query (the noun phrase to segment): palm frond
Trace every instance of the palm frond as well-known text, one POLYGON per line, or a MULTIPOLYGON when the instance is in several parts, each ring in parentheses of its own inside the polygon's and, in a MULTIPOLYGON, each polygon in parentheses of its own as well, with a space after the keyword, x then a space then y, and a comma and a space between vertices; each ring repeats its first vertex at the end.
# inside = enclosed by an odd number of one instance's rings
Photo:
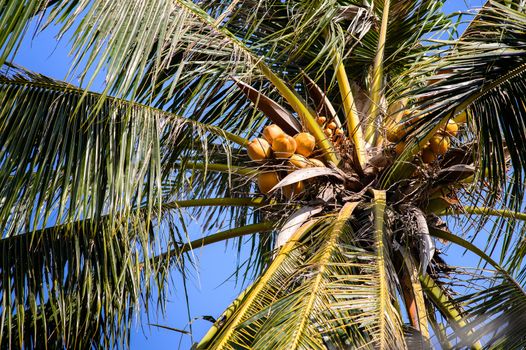
POLYGON ((264 308, 271 304, 272 300, 269 296, 278 292, 276 281, 286 278, 285 271, 290 274, 297 267, 297 246, 302 236, 312 228, 317 223, 313 220, 301 226, 280 250, 278 254, 266 271, 253 285, 242 299, 240 299, 239 304, 227 322, 216 328, 220 331, 215 338, 204 337, 198 348, 202 348, 211 342, 211 347, 215 349, 229 348, 234 343, 243 344, 252 338, 250 331, 241 331, 240 333, 236 332, 241 323, 264 308))
POLYGON ((515 199, 515 205, 520 202, 524 195, 523 182, 523 170, 525 166, 524 151, 521 147, 524 143, 523 123, 524 113, 523 99, 525 87, 522 82, 525 69, 524 60, 526 53, 523 48, 524 27, 526 12, 521 4, 508 7, 497 1, 489 1, 487 5, 471 24, 469 32, 456 42, 445 42, 446 50, 436 57, 436 61, 430 60, 416 72, 420 77, 431 76, 433 71, 449 72, 438 76, 440 80, 414 92, 415 97, 421 98, 422 104, 415 106, 422 109, 422 113, 429 113, 421 120, 418 137, 415 142, 421 143, 427 140, 430 131, 446 120, 467 109, 470 115, 469 128, 475 133, 479 169, 489 172, 485 177, 492 185, 490 193, 497 193, 506 186, 508 170, 511 165, 515 179, 509 185, 515 199))
MULTIPOLYGON (((245 140, 214 127, 187 120, 162 111, 112 98, 106 100, 103 110, 95 111, 99 98, 99 94, 88 94, 78 106, 85 92, 69 85, 9 67, 0 79, 0 90, 4 104, 0 114, 1 145, 0 156, 2 163, 0 176, 2 188, 0 193, 3 203, 0 213, 0 225, 3 237, 55 223, 71 222, 86 218, 98 218, 105 214, 126 216, 134 208, 159 206, 162 195, 161 191, 162 183, 168 181, 174 170, 179 170, 176 165, 167 163, 171 159, 192 159, 207 160, 207 144, 221 137, 243 144, 245 140)), ((229 153, 228 143, 223 143, 223 153, 229 153)))
POLYGON ((396 290, 391 279, 381 276, 382 271, 391 276, 393 272, 380 244, 381 254, 358 247, 361 243, 374 241, 374 234, 383 236, 383 221, 378 219, 379 230, 375 231, 371 225, 361 225, 369 220, 370 211, 356 210, 357 202, 343 207, 337 216, 331 215, 317 218, 317 224, 307 223, 294 236, 300 235, 304 237, 299 243, 295 237, 285 245, 267 271, 245 295, 225 324, 220 327, 215 335, 206 338, 206 342, 214 349, 251 348, 255 349, 268 347, 302 349, 354 346, 359 347, 380 346, 384 348, 397 348, 405 344, 400 317, 392 302, 396 290), (363 226, 358 232, 353 228, 363 226), (381 268, 384 264, 387 270, 381 268))
POLYGON ((526 291, 508 272, 489 256, 471 243, 459 237, 440 230, 432 230, 433 235, 457 244, 475 254, 495 269, 495 271, 477 269, 472 272, 466 269, 455 269, 454 274, 458 275, 454 279, 450 276, 446 279, 440 279, 441 287, 456 295, 451 301, 451 305, 460 305, 462 312, 462 329, 457 329, 456 332, 464 333, 462 341, 466 344, 471 344, 481 340, 488 347, 517 349, 526 346, 524 315, 526 311, 526 291), (464 286, 464 291, 459 287, 464 286), (470 340, 465 340, 467 335, 470 340))
POLYGON ((166 262, 144 266, 139 263, 142 255, 161 246, 160 239, 156 239, 154 231, 148 229, 149 225, 140 221, 128 220, 117 228, 106 221, 100 224, 94 223, 90 226, 78 224, 45 229, 0 240, 2 255, 0 262, 0 302, 2 306, 2 318, 0 326, 0 344, 15 344, 21 348, 29 348, 35 344, 40 344, 43 339, 48 339, 48 345, 61 344, 66 347, 79 347, 84 348, 106 346, 110 348, 127 343, 131 323, 138 311, 141 297, 146 306, 152 297, 153 284, 160 290, 162 302, 163 286, 167 277, 166 262))
POLYGON ((214 195, 232 191, 231 174, 209 175, 206 168, 198 171, 186 167, 187 160, 232 159, 230 145, 244 144, 245 140, 215 127, 185 119, 163 111, 113 98, 106 98, 101 108, 96 106, 100 101, 100 95, 11 66, 4 66, 0 76, 0 93, 3 103, 0 113, 0 175, 1 191, 0 224, 2 235, 0 241, 0 303, 2 307, 1 342, 11 344, 16 338, 27 347, 43 337, 52 336, 55 342, 83 347, 104 342, 109 348, 128 341, 129 324, 137 314, 141 300, 148 306, 153 283, 161 298, 172 259, 168 258, 149 263, 149 257, 187 240, 189 235, 183 222, 189 218, 182 210, 186 207, 199 206, 190 212, 196 216, 207 214, 210 219, 203 229, 207 231, 217 225, 242 224, 257 218, 247 206, 248 202, 239 196, 249 192, 251 184, 247 179, 231 201, 221 198, 207 202, 198 195, 208 193, 214 195), (206 182, 216 184, 213 188, 197 185, 198 190, 183 195, 185 187, 206 182), (54 332, 38 322, 55 321, 54 332), (82 305, 68 307, 68 300, 80 300, 82 305), (92 314, 93 322, 83 323, 86 314, 92 314), (229 209, 232 220, 225 220, 222 216, 229 209), (219 150, 214 140, 233 140, 222 143, 219 150), (170 159, 183 160, 182 164, 169 163, 170 159))
POLYGON ((374 243, 376 251, 376 262, 378 283, 377 300, 378 304, 376 312, 378 316, 378 329, 375 335, 376 345, 379 349, 389 349, 404 346, 404 339, 402 331, 401 317, 391 302, 396 298, 395 294, 396 288, 394 288, 392 281, 389 281, 389 276, 392 276, 392 271, 388 271, 392 266, 389 257, 389 244, 386 244, 388 237, 386 233, 385 225, 386 191, 381 191, 373 190, 374 200, 373 204, 374 226, 374 243))

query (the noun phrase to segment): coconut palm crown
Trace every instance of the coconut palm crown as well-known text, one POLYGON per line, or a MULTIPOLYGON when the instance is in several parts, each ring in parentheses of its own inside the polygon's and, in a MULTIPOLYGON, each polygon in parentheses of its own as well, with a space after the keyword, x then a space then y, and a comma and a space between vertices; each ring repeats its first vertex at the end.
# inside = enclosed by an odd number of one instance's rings
POLYGON ((191 275, 194 249, 232 239, 251 254, 236 272, 252 281, 194 348, 201 349, 379 349, 475 348, 522 349, 526 347, 526 243, 523 208, 526 170, 526 3, 521 0, 491 0, 470 17, 466 31, 457 35, 457 18, 444 15, 440 0, 219 0, 0 0, 0 348, 120 348, 129 346, 130 328, 142 308, 164 307, 167 288, 185 288, 169 283, 176 272, 186 281, 191 275), (16 65, 16 51, 31 22, 41 30, 56 28, 70 39, 73 62, 70 75, 81 79, 78 86, 35 73, 16 65), (481 260, 474 266, 451 266, 442 249, 454 244, 481 260), (189 223, 197 219, 203 228, 200 238, 190 237, 189 223), (96 94, 90 90, 96 76, 105 75, 104 89, 96 94))

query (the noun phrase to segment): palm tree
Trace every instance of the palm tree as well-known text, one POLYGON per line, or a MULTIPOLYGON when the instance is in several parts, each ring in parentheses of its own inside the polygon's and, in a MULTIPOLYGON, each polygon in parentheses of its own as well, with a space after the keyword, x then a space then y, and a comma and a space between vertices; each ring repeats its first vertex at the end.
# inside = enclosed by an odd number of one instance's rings
POLYGON ((0 343, 2 348, 116 348, 128 345, 132 322, 141 308, 163 307, 170 274, 178 271, 186 281, 195 248, 228 240, 250 243, 250 258, 236 273, 254 274, 253 283, 242 292, 195 348, 200 349, 323 349, 484 348, 517 349, 526 347, 526 242, 523 207, 526 170, 526 4, 521 0, 489 0, 458 37, 456 19, 443 14, 440 0, 349 0, 345 1, 265 0, 190 1, 186 0, 0 0, 0 230, 0 343), (11 63, 30 22, 37 21, 40 29, 56 26, 70 38, 74 62, 70 74, 80 76, 80 87, 35 73, 11 63), (451 266, 438 247, 456 245, 481 259, 475 267, 451 266), (197 220, 203 225, 203 237, 191 241, 187 222, 197 220), (106 74, 102 93, 89 91, 95 76, 106 74))

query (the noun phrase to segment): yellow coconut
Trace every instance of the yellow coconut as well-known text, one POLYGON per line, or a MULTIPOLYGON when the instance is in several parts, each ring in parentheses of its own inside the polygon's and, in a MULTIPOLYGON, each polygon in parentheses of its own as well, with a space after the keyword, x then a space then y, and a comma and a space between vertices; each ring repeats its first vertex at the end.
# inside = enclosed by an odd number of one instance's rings
POLYGON ((309 162, 311 163, 313 167, 326 167, 326 166, 321 160, 314 158, 308 158, 309 162))
POLYGON ((319 125, 323 125, 326 122, 327 118, 323 116, 321 116, 317 118, 317 122, 319 125))
POLYGON ((446 133, 447 133, 452 136, 456 136, 458 132, 459 128, 458 124, 453 120, 450 120, 446 126, 445 129, 446 133))
POLYGON ((305 189, 304 183, 302 181, 286 186, 283 187, 283 194, 284 194, 286 198, 290 199, 301 195, 305 189))
POLYGON ((308 133, 304 132, 302 132, 294 136, 297 145, 296 152, 297 153, 306 157, 310 156, 312 153, 315 147, 316 142, 314 136, 308 133))
POLYGON ((337 128, 337 124, 334 122, 330 122, 327 126, 327 128, 334 130, 337 128))
POLYGON ((328 128, 327 127, 324 131, 325 135, 329 137, 331 137, 333 134, 333 130, 328 128))
POLYGON ((294 167, 299 168, 303 168, 307 167, 312 166, 310 160, 305 157, 299 154, 293 154, 289 159, 289 161, 294 167))
POLYGON ((338 135, 344 135, 344 131, 342 129, 338 128, 335 130, 335 134, 338 135))
POLYGON ((271 144, 272 144, 274 139, 281 136, 286 135, 284 131, 277 125, 276 124, 272 124, 264 128, 263 133, 263 137, 271 144))
POLYGON ((454 117, 454 121, 457 123, 465 123, 467 120, 467 113, 468 112, 464 111, 454 117))
POLYGON ((270 145, 265 139, 261 138, 256 138, 250 142, 247 146, 247 152, 249 156, 252 160, 260 162, 270 157, 272 150, 270 145))
POLYGON ((398 141, 400 142, 397 142, 394 149, 397 154, 401 154, 405 148, 406 144, 406 143, 402 141, 398 141))
POLYGON ((257 181, 258 187, 261 193, 266 194, 280 181, 278 173, 273 171, 268 172, 260 173, 258 175, 257 181))
POLYGON ((421 157, 423 162, 427 164, 433 163, 437 158, 437 156, 431 149, 427 148, 423 150, 422 149, 421 157))
POLYGON ((397 142, 401 140, 406 134, 408 130, 407 129, 405 125, 403 125, 397 124, 387 129, 386 133, 386 137, 388 141, 393 142, 397 142))
POLYGON ((450 145, 450 141, 448 136, 438 134, 434 136, 433 137, 429 142, 430 144, 430 149, 437 155, 442 155, 446 153, 450 145))
POLYGON ((297 146, 295 139, 287 134, 283 134, 273 140, 272 144, 272 148, 274 152, 276 158, 289 158, 295 153, 297 146))

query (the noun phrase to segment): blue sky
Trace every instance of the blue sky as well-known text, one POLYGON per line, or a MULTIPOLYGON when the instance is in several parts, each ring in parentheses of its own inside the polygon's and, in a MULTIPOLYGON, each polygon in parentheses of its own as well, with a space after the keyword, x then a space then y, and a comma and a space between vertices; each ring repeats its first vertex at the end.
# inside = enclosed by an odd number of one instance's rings
MULTIPOLYGON (((229 278, 236 265, 236 252, 222 244, 217 244, 195 251, 199 272, 194 274, 188 287, 191 317, 197 317, 207 315, 218 317, 221 313, 237 295, 242 288, 229 278)), ((64 39, 57 43, 55 39, 56 32, 52 28, 31 39, 30 34, 21 46, 14 61, 18 64, 37 72, 59 79, 64 79, 72 60, 68 56, 68 42, 64 39)), ((138 349, 152 348, 157 350, 166 349, 189 348, 191 343, 190 337, 175 332, 148 326, 143 323, 143 328, 139 325, 132 331, 131 349, 138 349)), ((188 327, 188 318, 185 306, 186 302, 180 281, 176 277, 175 282, 175 289, 170 290, 166 317, 155 318, 155 313, 151 314, 151 322, 182 329, 188 327)), ((449 13, 479 6, 485 1, 479 0, 464 1, 454 0, 448 0, 445 6, 445 12, 449 13)), ((193 322, 193 332, 196 340, 200 339, 210 326, 210 322, 198 319, 193 322)), ((194 226, 195 234, 199 235, 198 227, 194 226)), ((450 256, 459 254, 459 252, 450 252, 450 256)), ((100 79, 94 84, 100 86, 100 79)))

